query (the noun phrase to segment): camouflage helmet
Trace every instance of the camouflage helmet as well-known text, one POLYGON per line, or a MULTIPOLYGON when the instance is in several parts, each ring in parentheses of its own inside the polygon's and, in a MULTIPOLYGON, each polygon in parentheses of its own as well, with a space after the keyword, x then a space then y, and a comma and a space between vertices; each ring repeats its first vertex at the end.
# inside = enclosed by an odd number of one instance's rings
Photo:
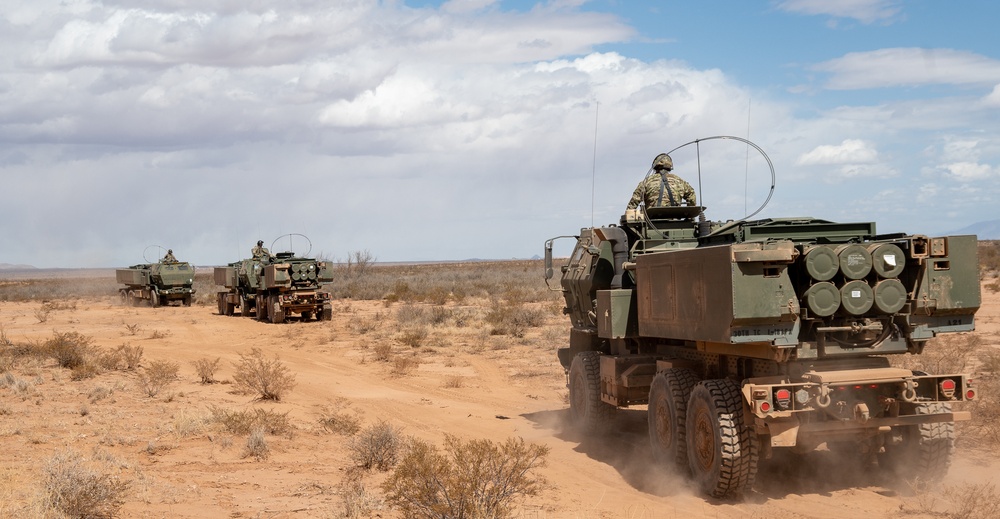
POLYGON ((673 168, 673 165, 671 157, 665 153, 660 153, 654 160, 652 164, 653 169, 657 170, 661 169, 665 169, 670 172, 673 168))
POLYGON ((258 240, 257 245, 257 246, 261 246, 263 245, 263 241, 262 240, 258 240))
POLYGON ((167 252, 168 254, 172 254, 172 249, 168 249, 167 252))

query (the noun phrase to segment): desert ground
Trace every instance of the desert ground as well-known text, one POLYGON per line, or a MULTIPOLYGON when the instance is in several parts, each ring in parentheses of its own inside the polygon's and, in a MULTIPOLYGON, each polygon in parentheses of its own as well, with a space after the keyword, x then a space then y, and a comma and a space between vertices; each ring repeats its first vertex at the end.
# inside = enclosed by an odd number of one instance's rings
POLYGON ((698 518, 987 517, 998 510, 1000 472, 999 437, 989 420, 995 407, 996 349, 1000 347, 1000 293, 985 287, 976 332, 929 345, 927 352, 947 359, 959 347, 980 383, 981 402, 971 409, 978 418, 960 426, 956 455, 950 472, 939 487, 923 488, 890 477, 874 466, 862 467, 840 460, 824 448, 803 456, 780 455, 762 464, 754 490, 735 502, 704 498, 683 479, 651 463, 643 408, 622 410, 611 433, 585 438, 567 426, 567 389, 554 350, 568 339, 568 326, 558 293, 545 290, 540 262, 523 262, 511 267, 509 282, 467 274, 440 277, 451 270, 496 268, 493 263, 405 269, 382 275, 399 277, 363 294, 359 284, 336 287, 332 321, 265 323, 246 317, 218 315, 213 297, 217 287, 202 279, 194 306, 126 307, 117 296, 113 272, 69 272, 39 282, 30 273, 0 278, 0 517, 61 517, 46 500, 47 475, 60 459, 78 457, 121 485, 123 499, 115 517, 200 518, 204 517, 269 518, 403 517, 386 501, 382 484, 394 471, 358 468, 357 436, 382 423, 403 437, 442 446, 447 436, 500 443, 514 437, 549 448, 543 464, 532 472, 545 480, 538 494, 516 498, 511 516, 523 518, 698 518), (285 367, 295 382, 276 402, 240 391, 234 380, 240 361, 256 348, 285 367), (132 367, 106 360, 99 369, 78 373, 37 352, 53 337, 87 337, 90 355, 141 351, 141 360, 132 367), (251 416, 260 410, 276 424, 251 448, 251 436, 227 427, 221 416, 251 416), (151 388, 149 368, 175 365, 177 377, 151 388), (445 280, 443 289, 422 291, 418 280, 432 275, 445 280), (220 359, 207 384, 195 367, 220 359), (525 311, 521 318, 501 315, 504 307, 525 311))

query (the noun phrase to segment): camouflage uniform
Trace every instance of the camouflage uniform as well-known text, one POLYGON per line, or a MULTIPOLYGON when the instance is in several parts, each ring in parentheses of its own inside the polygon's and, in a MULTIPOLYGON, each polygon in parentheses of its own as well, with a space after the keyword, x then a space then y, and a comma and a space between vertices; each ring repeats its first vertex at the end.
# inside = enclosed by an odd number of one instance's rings
POLYGON ((163 263, 176 263, 177 261, 176 257, 173 255, 172 250, 168 250, 166 255, 165 255, 161 261, 163 263))
POLYGON ((252 248, 252 257, 256 259, 270 259, 270 254, 267 248, 263 247, 263 246, 259 244, 252 248))
POLYGON ((671 157, 666 154, 660 154, 653 161, 654 174, 649 175, 641 181, 635 190, 628 204, 627 209, 636 209, 641 203, 648 207, 661 207, 680 206, 683 200, 689 206, 697 205, 695 192, 691 185, 678 176, 671 173, 673 166, 671 157))

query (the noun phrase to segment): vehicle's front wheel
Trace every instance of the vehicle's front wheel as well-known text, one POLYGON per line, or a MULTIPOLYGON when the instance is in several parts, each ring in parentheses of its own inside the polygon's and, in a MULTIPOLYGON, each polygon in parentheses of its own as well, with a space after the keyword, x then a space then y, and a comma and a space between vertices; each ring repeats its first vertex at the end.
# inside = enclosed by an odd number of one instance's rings
POLYGON ((285 318, 285 311, 281 306, 277 295, 272 295, 268 298, 269 304, 268 308, 271 322, 276 324, 284 322, 285 318))
POLYGON ((577 354, 571 365, 569 375, 569 387, 570 415, 575 428, 587 433, 595 433, 605 430, 608 426, 616 409, 615 407, 602 401, 600 393, 600 353, 595 351, 585 351, 577 354))
POLYGON ((736 497, 752 487, 756 475, 758 462, 758 444, 751 428, 745 424, 743 402, 739 386, 736 382, 727 379, 706 380, 696 385, 690 395, 687 411, 687 436, 689 465, 693 478, 707 494, 719 498, 736 497))

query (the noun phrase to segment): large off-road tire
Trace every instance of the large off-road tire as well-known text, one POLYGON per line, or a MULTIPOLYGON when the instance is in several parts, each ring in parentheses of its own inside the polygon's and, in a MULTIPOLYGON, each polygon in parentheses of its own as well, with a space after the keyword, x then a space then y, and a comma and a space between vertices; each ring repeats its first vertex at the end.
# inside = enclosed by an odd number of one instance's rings
POLYGON ((120 294, 121 304, 124 306, 128 306, 130 302, 128 297, 128 293, 127 290, 120 290, 120 294))
POLYGON ((277 295, 271 295, 268 299, 268 309, 270 318, 270 322, 276 324, 285 322, 285 310, 281 306, 277 295))
MULTIPOLYGON (((907 480, 915 480, 927 483, 939 482, 947 474, 954 453, 955 431, 954 422, 941 422, 895 427, 893 432, 899 432, 902 437, 902 443, 885 445, 885 451, 878 456, 879 465, 897 476, 907 480)), ((914 411, 917 414, 951 413, 951 406, 945 403, 916 404, 914 411)))
POLYGON ((227 311, 228 307, 228 303, 226 301, 226 294, 221 292, 217 292, 217 303, 218 315, 228 315, 227 311))
POLYGON ((258 293, 255 297, 255 315, 258 320, 263 321, 267 320, 268 316, 267 296, 258 293))
POLYGON ((323 305, 322 311, 319 318, 323 321, 332 321, 332 305, 323 305))
POLYGON ((688 468, 686 417, 687 404, 692 389, 698 382, 696 374, 691 370, 679 368, 672 368, 656 373, 650 388, 647 414, 649 437, 653 454, 657 462, 666 464, 672 469, 680 469, 686 472, 688 468))
POLYGON ((246 317, 250 317, 250 304, 251 298, 242 294, 240 297, 240 310, 241 316, 246 317))
POLYGON ((182 305, 186 307, 190 307, 192 304, 193 296, 190 294, 186 294, 188 295, 185 295, 182 301, 182 305))
POLYGON ((312 316, 313 315, 311 311, 305 311, 301 312, 301 321, 305 322, 311 320, 312 316))
POLYGON ((746 425, 744 419, 744 406, 739 386, 736 382, 726 379, 702 381, 694 387, 689 398, 686 421, 689 465, 692 477, 707 494, 719 498, 736 497, 752 487, 757 471, 759 446, 751 428, 746 425))
POLYGON ((570 412, 571 419, 575 428, 586 433, 596 433, 606 430, 610 423, 616 410, 615 406, 602 402, 600 395, 600 353, 595 351, 586 351, 578 353, 572 362, 569 374, 569 390, 570 412))
POLYGON ((159 294, 155 291, 150 291, 150 306, 155 308, 160 306, 160 298, 159 294))

